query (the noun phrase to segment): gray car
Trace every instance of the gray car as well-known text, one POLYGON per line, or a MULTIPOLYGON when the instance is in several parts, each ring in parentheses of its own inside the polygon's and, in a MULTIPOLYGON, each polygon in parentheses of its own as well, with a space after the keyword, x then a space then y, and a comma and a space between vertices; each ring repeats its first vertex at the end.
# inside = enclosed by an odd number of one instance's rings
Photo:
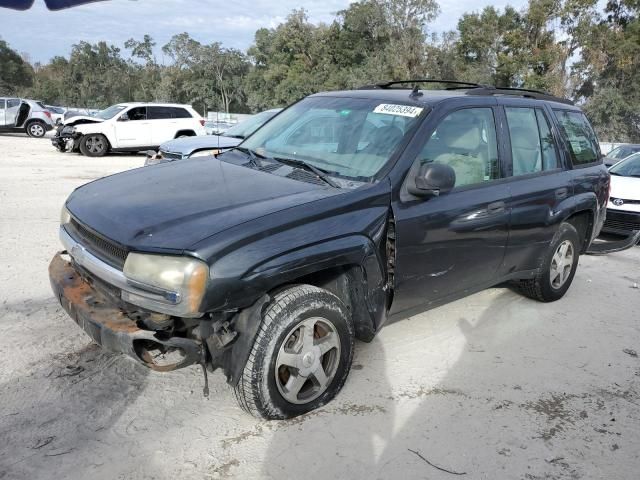
POLYGON ((150 165, 201 156, 213 155, 235 147, 283 109, 277 108, 258 113, 228 129, 223 135, 210 135, 179 138, 163 143, 158 152, 149 151, 145 165, 150 165))
POLYGON ((54 128, 54 124, 51 114, 41 102, 35 100, 16 98, 18 97, 0 97, 0 132, 23 132, 32 137, 42 137, 50 130, 54 128))
POLYGON ((617 163, 623 159, 628 157, 633 154, 640 152, 640 144, 624 144, 615 148, 605 156, 603 160, 605 165, 608 167, 612 166, 617 163))

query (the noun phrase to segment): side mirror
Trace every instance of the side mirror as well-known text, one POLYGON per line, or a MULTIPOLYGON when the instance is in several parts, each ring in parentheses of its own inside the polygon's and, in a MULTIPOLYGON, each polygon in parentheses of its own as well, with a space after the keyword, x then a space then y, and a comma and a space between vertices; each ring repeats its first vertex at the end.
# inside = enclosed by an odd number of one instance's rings
POLYGON ((413 195, 420 197, 431 197, 440 195, 448 192, 454 187, 456 179, 455 172, 451 166, 439 163, 427 163, 420 166, 418 173, 408 187, 408 191, 413 195))
POLYGON ((128 121, 129 119, 129 117, 127 113, 123 113, 118 119, 118 121, 128 121))

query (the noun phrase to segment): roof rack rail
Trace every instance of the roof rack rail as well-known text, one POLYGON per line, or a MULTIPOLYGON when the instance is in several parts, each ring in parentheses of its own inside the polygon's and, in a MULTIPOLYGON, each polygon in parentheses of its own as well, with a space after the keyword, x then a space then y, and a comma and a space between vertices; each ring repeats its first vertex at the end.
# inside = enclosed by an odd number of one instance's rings
POLYGON ((459 81, 453 80, 431 79, 411 79, 409 80, 391 81, 378 83, 374 84, 361 86, 359 89, 384 89, 389 88, 395 85, 411 84, 426 83, 434 83, 447 84, 468 87, 475 88, 482 87, 486 87, 486 85, 479 84, 470 82, 459 81))
POLYGON ((523 97, 556 102, 570 105, 574 105, 574 102, 568 99, 554 96, 546 92, 537 90, 512 87, 504 87, 482 86, 476 88, 470 89, 465 93, 468 95, 506 95, 519 96, 523 97))
POLYGON ((444 90, 460 90, 467 89, 466 95, 509 95, 556 102, 570 105, 574 105, 573 101, 563 98, 554 96, 546 92, 532 89, 512 87, 497 87, 490 85, 454 80, 432 79, 411 79, 409 80, 391 81, 378 83, 359 87, 360 90, 381 89, 387 89, 397 85, 409 85, 407 89, 412 88, 417 94, 417 84, 424 83, 435 83, 452 85, 444 90))

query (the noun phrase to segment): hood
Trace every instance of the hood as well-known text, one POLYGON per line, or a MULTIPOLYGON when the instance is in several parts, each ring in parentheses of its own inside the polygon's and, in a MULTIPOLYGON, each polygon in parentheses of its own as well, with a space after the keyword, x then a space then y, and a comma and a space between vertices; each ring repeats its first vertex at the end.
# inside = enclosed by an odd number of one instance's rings
POLYGON ((222 161, 212 162, 206 157, 180 162, 173 162, 133 170, 94 181, 75 190, 67 201, 67 208, 76 219, 102 235, 131 249, 145 251, 167 251, 188 250, 199 241, 237 225, 282 210, 318 200, 342 192, 331 188, 299 181, 222 161))
POLYGON ((100 123, 104 121, 103 119, 98 118, 86 115, 77 115, 69 118, 63 122, 63 125, 72 125, 77 122, 82 121, 84 123, 100 123))
POLYGON ((640 200, 640 178, 611 175, 611 191, 610 196, 614 198, 619 198, 629 200, 640 200))
POLYGON ((163 143, 160 147, 160 151, 164 152, 179 153, 183 155, 189 155, 197 150, 224 148, 231 148, 239 145, 242 141, 242 139, 221 136, 209 135, 203 135, 176 139, 163 143))

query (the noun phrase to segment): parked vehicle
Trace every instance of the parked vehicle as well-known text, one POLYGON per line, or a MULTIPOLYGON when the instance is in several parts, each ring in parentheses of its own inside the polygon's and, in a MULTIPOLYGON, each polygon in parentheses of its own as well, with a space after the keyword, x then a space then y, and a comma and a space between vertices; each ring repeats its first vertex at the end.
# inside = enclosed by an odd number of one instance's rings
POLYGON ((235 147, 274 116, 283 109, 277 108, 261 112, 237 124, 226 131, 224 135, 206 136, 201 136, 175 139, 161 145, 158 152, 152 151, 148 152, 147 159, 144 165, 148 165, 190 158, 198 156, 208 156, 215 155, 225 150, 235 147))
POLYGON ((165 371, 200 363, 205 373, 221 367, 241 406, 254 415, 270 419, 293 417, 328 403, 344 385, 353 358, 354 338, 370 342, 390 318, 401 318, 509 280, 526 295, 545 303, 561 299, 573 281, 579 258, 599 232, 604 220, 610 181, 593 130, 581 110, 568 101, 533 91, 495 88, 460 82, 439 82, 455 89, 434 91, 401 88, 411 81, 381 84, 357 90, 315 94, 287 108, 234 149, 218 155, 218 161, 198 158, 129 171, 98 180, 73 191, 62 212, 60 237, 65 250, 53 258, 49 271, 53 291, 73 319, 103 348, 125 353, 153 370, 165 371))
POLYGON ((52 121, 53 121, 55 126, 57 126, 63 123, 66 110, 66 109, 62 107, 52 106, 46 105, 46 109, 51 113, 52 121))
POLYGON ((640 152, 640 144, 625 144, 619 146, 615 148, 604 157, 604 164, 608 167, 612 166, 623 159, 635 153, 640 152))
POLYGON ((236 124, 228 122, 212 121, 205 121, 205 129, 206 135, 219 135, 224 134, 225 131, 231 128, 236 124))
POLYGON ((43 137, 47 131, 53 129, 54 125, 51 114, 41 102, 34 100, 11 97, 0 97, 0 132, 23 132, 32 137, 43 137))
POLYGON ((640 152, 627 157, 609 169, 611 176, 611 190, 607 210, 606 220, 603 227, 604 232, 628 236, 634 231, 640 231, 640 152))
POLYGON ((99 157, 109 152, 138 151, 158 148, 160 144, 170 139, 204 134, 204 121, 190 105, 166 104, 125 103, 112 106, 92 116, 84 115, 73 116, 59 127, 56 135, 52 140, 53 145, 60 151, 79 151, 86 156, 99 157))

